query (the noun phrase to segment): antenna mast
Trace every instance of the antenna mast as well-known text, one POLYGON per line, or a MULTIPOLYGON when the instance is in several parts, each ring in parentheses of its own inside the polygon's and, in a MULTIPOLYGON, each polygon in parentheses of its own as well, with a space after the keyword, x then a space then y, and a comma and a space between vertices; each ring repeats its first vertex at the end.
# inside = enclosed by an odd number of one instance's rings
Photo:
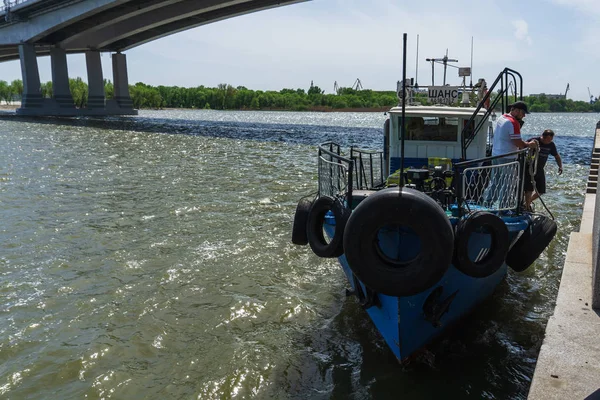
POLYGON ((446 74, 448 63, 449 62, 458 62, 458 60, 456 59, 449 59, 448 56, 448 51, 447 49, 446 54, 443 58, 428 58, 425 60, 431 62, 432 66, 432 86, 435 86, 434 79, 434 65, 436 62, 444 65, 444 75, 443 84, 445 87, 446 83, 446 74))
POLYGON ((444 69, 444 77, 443 84, 445 87, 446 83, 446 79, 447 63, 450 62, 458 62, 458 60, 456 59, 448 59, 448 50, 447 48, 446 53, 443 59, 444 69))
POLYGON ((473 86, 472 81, 473 74, 472 74, 473 56, 473 37, 472 35, 471 48, 471 64, 470 69, 471 67, 470 83, 470 87, 472 87, 473 86))
MULTIPOLYGON (((401 152, 400 167, 400 171, 404 171, 405 151, 406 117, 405 119, 406 96, 406 57, 407 37, 407 33, 403 33, 403 59, 402 82, 402 93, 401 124, 400 128, 401 138, 401 152)), ((404 173, 401 173, 399 183, 401 189, 404 185, 404 173)), ((399 195, 402 195, 402 189, 399 190, 399 195)))
POLYGON ((415 80, 415 84, 414 86, 418 88, 418 65, 419 57, 418 59, 419 45, 419 36, 417 33, 417 44, 416 59, 416 63, 415 80))

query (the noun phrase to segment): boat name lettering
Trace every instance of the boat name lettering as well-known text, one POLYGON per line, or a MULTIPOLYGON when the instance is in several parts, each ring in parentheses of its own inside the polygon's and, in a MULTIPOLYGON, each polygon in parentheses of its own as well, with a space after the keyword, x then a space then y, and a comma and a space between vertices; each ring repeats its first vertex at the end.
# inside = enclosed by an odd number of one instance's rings
POLYGON ((460 87, 452 86, 431 86, 428 90, 429 101, 433 103, 440 103, 449 104, 456 103, 458 100, 460 87))

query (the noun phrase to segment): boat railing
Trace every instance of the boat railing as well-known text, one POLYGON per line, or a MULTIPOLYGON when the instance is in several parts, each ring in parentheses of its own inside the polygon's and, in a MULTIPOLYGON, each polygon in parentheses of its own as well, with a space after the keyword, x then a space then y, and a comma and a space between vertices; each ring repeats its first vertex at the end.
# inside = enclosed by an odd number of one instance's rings
POLYGON ((503 113, 507 108, 509 103, 518 100, 522 100, 523 88, 523 81, 521 75, 516 71, 506 67, 498 76, 478 104, 474 112, 465 125, 461 133, 462 146, 462 158, 466 159, 467 149, 474 140, 477 134, 486 122, 495 108, 501 101, 501 109, 503 113), (489 104, 486 109, 484 117, 480 119, 474 129, 470 128, 475 122, 477 116, 485 104, 489 104), (509 96, 509 89, 512 89, 513 94, 509 96), (497 86, 497 94, 492 96, 497 86))
POLYGON ((498 156, 489 157, 455 164, 456 188, 457 201, 459 206, 459 212, 463 211, 463 207, 470 211, 475 210, 498 211, 513 211, 517 214, 521 212, 524 182, 525 164, 527 149, 498 156))
POLYGON ((354 188, 358 190, 369 190, 382 187, 385 182, 384 174, 383 151, 363 150, 351 147, 350 152, 350 157, 354 163, 354 188))
POLYGON ((342 155, 340 146, 333 142, 327 142, 319 145, 318 150, 318 182, 319 196, 329 196, 335 198, 346 197, 347 204, 351 204, 353 184, 354 161, 342 155))
POLYGON ((15 6, 20 3, 22 3, 25 1, 13 0, 5 0, 1 3, 0 4, 0 12, 2 12, 6 10, 8 10, 12 7, 15 6))

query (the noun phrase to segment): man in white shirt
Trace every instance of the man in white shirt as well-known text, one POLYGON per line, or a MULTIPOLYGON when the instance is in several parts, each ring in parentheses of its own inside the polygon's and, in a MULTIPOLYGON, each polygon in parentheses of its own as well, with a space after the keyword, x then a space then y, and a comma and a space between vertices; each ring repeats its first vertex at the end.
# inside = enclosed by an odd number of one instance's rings
MULTIPOLYGON (((520 129, 524 116, 529 113, 526 103, 518 101, 509 105, 509 113, 505 114, 498 118, 494 132, 492 156, 500 156, 517 151, 526 147, 533 148, 537 147, 537 143, 533 141, 526 142, 522 140, 520 129)), ((504 176, 508 171, 504 168, 491 168, 491 175, 489 184, 484 193, 484 200, 486 205, 491 208, 502 209, 510 208, 512 202, 508 195, 518 190, 517 184, 518 178, 515 171, 515 176, 504 176)), ((491 161, 493 166, 510 163, 516 160, 516 155, 510 155, 512 156, 500 157, 491 161)))
MULTIPOLYGON (((520 121, 522 121, 526 114, 529 114, 526 102, 518 101, 509 106, 510 112, 498 118, 494 132, 492 156, 497 156, 513 152, 526 147, 535 148, 536 144, 532 142, 524 142, 521 137, 520 126, 520 121)), ((514 159, 517 158, 513 156, 508 159, 514 159)))

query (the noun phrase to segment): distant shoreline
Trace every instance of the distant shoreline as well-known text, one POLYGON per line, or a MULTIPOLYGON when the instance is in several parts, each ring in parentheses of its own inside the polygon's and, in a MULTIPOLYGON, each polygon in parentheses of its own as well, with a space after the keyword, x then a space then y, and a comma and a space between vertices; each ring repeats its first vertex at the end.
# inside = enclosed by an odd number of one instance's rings
MULTIPOLYGON (((393 106, 386 106, 384 107, 358 108, 341 108, 337 109, 326 107, 312 107, 302 110, 296 110, 276 108, 250 109, 235 109, 219 110, 207 109, 213 111, 251 111, 255 112, 266 111, 297 112, 318 112, 329 113, 342 112, 340 113, 349 112, 388 112, 393 106)), ((174 108, 167 107, 158 109, 150 108, 143 108, 139 110, 159 111, 182 110, 203 110, 199 108, 174 108)), ((0 110, 5 111, 14 111, 22 105, 16 102, 12 104, 0 104, 0 110)), ((566 111, 554 112, 550 111, 548 112, 535 112, 535 114, 571 113, 598 113, 595 111, 582 111, 578 112, 572 111, 566 111)))
MULTIPOLYGON (((269 111, 314 112, 387 112, 391 107, 385 107, 363 108, 346 108, 334 109, 326 107, 312 107, 305 110, 298 111, 289 109, 269 108, 260 109, 256 110, 252 109, 239 109, 217 110, 212 111, 269 111)), ((162 108, 158 109, 148 108, 142 108, 141 110, 163 111, 176 110, 202 110, 197 108, 162 108)), ((20 107, 20 104, 0 104, 0 110, 15 110, 20 107)))
MULTIPOLYGON (((325 113, 334 112, 385 112, 390 110, 393 106, 387 106, 383 107, 363 108, 344 108, 336 109, 325 107, 313 107, 302 110, 297 110, 277 108, 248 109, 230 109, 222 110, 206 109, 213 111, 271 111, 294 112, 327 112, 325 113)), ((141 110, 152 110, 156 111, 167 110, 201 110, 198 108, 176 108, 167 107, 159 109, 145 108, 141 110)))
POLYGON ((21 106, 21 103, 13 102, 15 103, 9 104, 0 104, 0 110, 15 110, 21 106))

